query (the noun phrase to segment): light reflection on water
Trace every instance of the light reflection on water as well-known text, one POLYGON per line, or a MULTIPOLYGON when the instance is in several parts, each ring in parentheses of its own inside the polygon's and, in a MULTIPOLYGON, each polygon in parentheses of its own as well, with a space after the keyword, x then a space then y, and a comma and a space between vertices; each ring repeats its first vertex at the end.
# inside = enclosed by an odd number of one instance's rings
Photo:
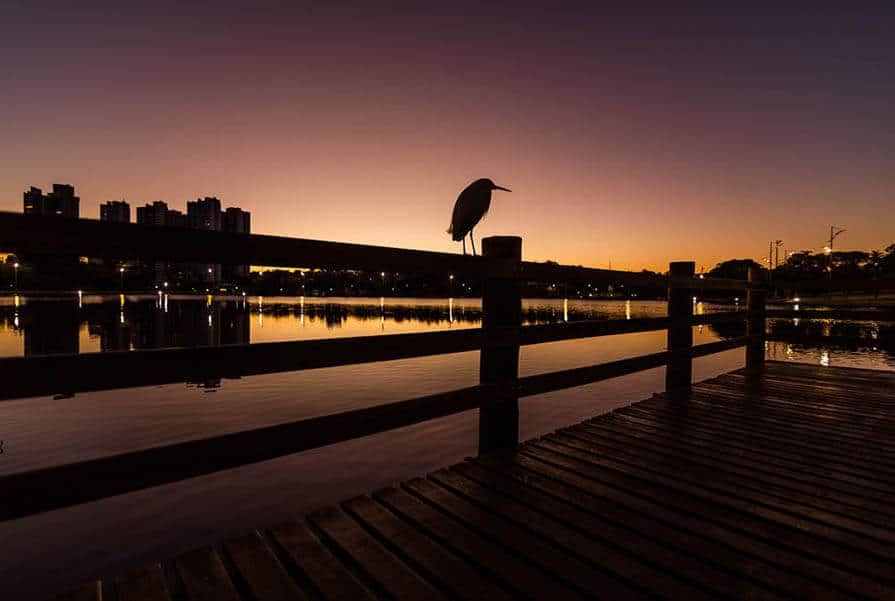
MULTIPOLYGON (((477 412, 467 412, 400 430, 6 524, 0 524, 6 561, 0 562, 0 583, 41 583, 50 592, 101 573, 113 573, 256 526, 279 523, 293 515, 453 463, 476 452, 477 412), (81 543, 77 560, 72 559, 70 540, 81 543)), ((0 473, 7 473, 379 404, 475 384, 478 380, 478 352, 224 380, 218 388, 181 384, 82 394, 66 399, 39 398, 0 402, 0 439, 5 440, 0 473)), ((24 298, 0 300, 0 354, 7 356, 51 352, 78 352, 342 337, 478 327, 481 319, 479 299, 469 299, 199 298, 164 295, 99 297, 87 295, 65 301, 24 298)), ((520 437, 528 439, 644 398, 664 387, 662 368, 520 401, 520 437)), ((524 346, 520 356, 520 375, 577 367, 654 352, 665 347, 664 331, 524 346)), ((664 302, 632 300, 604 301, 555 299, 524 302, 525 323, 546 323, 587 319, 626 319, 666 315, 664 302)), ((781 343, 768 344, 769 358, 893 368, 892 354, 861 349, 807 349, 781 343)), ((743 366, 742 348, 696 360, 693 377, 699 380, 743 366)), ((793 326, 836 334, 855 332, 891 341, 891 332, 878 325, 803 322, 793 326)), ((741 326, 693 328, 695 345, 742 334, 741 326)), ((696 301, 697 314, 728 309, 696 301)))

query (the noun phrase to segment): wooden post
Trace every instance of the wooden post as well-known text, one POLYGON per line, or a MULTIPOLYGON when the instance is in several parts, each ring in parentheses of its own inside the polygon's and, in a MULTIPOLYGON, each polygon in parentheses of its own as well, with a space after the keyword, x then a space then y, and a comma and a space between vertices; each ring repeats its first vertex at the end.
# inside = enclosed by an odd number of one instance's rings
MULTIPOLYGON (((483 345, 480 357, 480 383, 502 385, 508 388, 513 386, 518 376, 519 358, 519 343, 518 330, 521 324, 521 284, 518 274, 518 268, 509 273, 497 275, 489 274, 483 283, 482 304, 483 345)), ((513 393, 496 399, 480 408, 479 431, 479 453, 515 447, 518 443, 519 422, 518 397, 513 393)), ((483 256, 487 259, 501 259, 514 261, 517 265, 521 260, 521 238, 513 236, 496 236, 482 239, 483 256)))
POLYGON ((762 285, 759 266, 750 266, 748 275, 749 288, 747 292, 747 310, 748 314, 747 327, 747 334, 754 337, 746 346, 746 368, 749 373, 758 373, 764 368, 765 354, 765 345, 766 325, 765 321, 766 301, 766 290, 760 287, 762 285))
POLYGON ((693 278, 695 271, 695 262, 687 261, 683 262, 671 262, 669 270, 668 307, 669 327, 667 333, 667 346, 669 357, 666 369, 666 392, 670 398, 684 398, 689 394, 692 378, 692 357, 688 354, 693 345, 693 340, 691 320, 693 313, 692 287, 675 286, 672 278, 693 278))

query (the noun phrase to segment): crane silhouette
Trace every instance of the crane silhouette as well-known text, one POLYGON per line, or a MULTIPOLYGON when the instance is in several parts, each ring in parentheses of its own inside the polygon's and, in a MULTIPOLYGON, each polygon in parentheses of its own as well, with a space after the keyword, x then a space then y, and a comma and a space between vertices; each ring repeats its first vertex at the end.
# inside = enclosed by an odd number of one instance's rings
POLYGON ((463 254, 466 255, 465 237, 469 234, 472 246, 472 255, 476 256, 473 234, 473 229, 489 210, 492 190, 500 190, 511 192, 508 188, 497 186, 491 179, 483 178, 471 183, 461 192, 455 203, 450 226, 446 232, 452 234, 453 241, 463 241, 463 254))

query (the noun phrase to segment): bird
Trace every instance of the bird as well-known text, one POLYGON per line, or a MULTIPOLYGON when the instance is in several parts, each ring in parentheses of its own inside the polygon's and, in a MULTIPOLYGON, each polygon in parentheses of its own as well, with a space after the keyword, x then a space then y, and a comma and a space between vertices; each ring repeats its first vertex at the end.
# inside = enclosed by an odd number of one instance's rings
POLYGON ((455 202, 450 226, 447 231, 454 241, 463 241, 463 254, 466 255, 465 240, 467 233, 470 237, 473 257, 476 255, 473 234, 473 229, 489 210, 492 190, 512 191, 508 188, 496 185, 491 179, 482 178, 476 180, 467 186, 460 194, 455 202))

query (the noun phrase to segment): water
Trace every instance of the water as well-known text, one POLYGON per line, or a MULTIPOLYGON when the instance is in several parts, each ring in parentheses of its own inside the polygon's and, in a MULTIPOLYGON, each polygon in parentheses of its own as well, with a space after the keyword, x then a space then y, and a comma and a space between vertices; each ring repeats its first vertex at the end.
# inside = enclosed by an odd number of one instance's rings
MULTIPOLYGON (((0 561, 0 586, 34 594, 52 592, 95 576, 119 573, 158 558, 259 526, 275 524, 312 509, 448 465, 476 453, 477 413, 471 411, 391 432, 0 525, 5 550, 0 561)), ((478 352, 215 381, 80 394, 70 398, 43 397, 0 402, 0 437, 4 442, 0 475, 379 404, 476 384, 478 380, 478 352)), ((212 298, 116 295, 57 298, 4 298, 0 307, 0 354, 8 356, 309 339, 480 327, 481 312, 478 299, 212 298)), ((528 439, 644 398, 664 387, 664 369, 655 369, 583 387, 523 399, 520 404, 520 437, 528 439)), ((665 333, 659 331, 528 346, 521 350, 520 374, 527 375, 593 364, 654 352, 664 347, 665 333)), ((885 325, 824 321, 795 323, 779 321, 771 327, 839 335, 851 332, 880 343, 875 347, 812 349, 778 343, 769 345, 769 357, 829 364, 895 369, 892 328, 885 325)), ((546 323, 587 319, 619 319, 665 315, 663 301, 590 301, 528 300, 523 306, 525 323, 546 323)), ((695 379, 702 379, 742 366, 743 350, 739 349, 699 359, 694 364, 695 379)), ((741 326, 720 328, 694 327, 696 345, 742 334, 741 326)), ((697 303, 697 313, 731 309, 697 303)))

